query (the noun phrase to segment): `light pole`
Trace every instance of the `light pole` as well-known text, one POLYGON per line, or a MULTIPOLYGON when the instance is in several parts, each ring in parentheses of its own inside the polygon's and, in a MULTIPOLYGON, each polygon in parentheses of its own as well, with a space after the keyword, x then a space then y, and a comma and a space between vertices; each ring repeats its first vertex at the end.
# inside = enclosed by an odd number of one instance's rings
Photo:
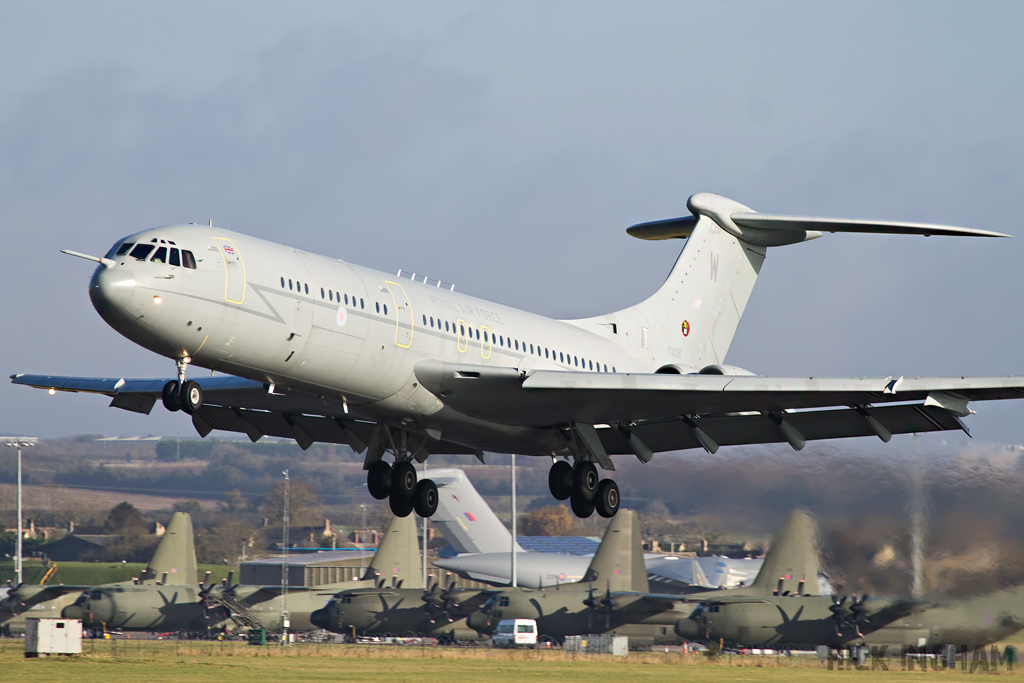
POLYGON ((516 483, 515 454, 511 454, 511 528, 512 532, 511 565, 511 587, 517 588, 517 556, 516 552, 517 544, 517 519, 516 496, 516 483))
POLYGON ((289 511, 290 478, 288 469, 281 472, 284 476, 283 523, 283 537, 284 555, 282 569, 282 594, 283 598, 282 605, 282 645, 288 645, 288 630, 290 626, 288 607, 288 588, 289 572, 288 561, 290 516, 289 511))
POLYGON ((22 559, 23 537, 23 505, 22 482, 22 449, 35 446, 38 439, 34 437, 5 437, 7 447, 17 448, 17 529, 15 563, 15 571, 18 586, 23 582, 23 564, 22 559))
POLYGON ((366 566, 365 565, 365 546, 366 516, 366 505, 360 503, 360 507, 362 512, 362 530, 359 535, 360 546, 362 546, 360 556, 361 568, 360 578, 364 578, 366 566))

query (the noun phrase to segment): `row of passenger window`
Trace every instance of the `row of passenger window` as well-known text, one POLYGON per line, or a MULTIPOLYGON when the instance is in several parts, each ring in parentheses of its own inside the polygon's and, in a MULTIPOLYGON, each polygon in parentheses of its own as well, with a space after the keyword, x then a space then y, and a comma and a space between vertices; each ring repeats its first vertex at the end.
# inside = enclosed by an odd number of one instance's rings
MULTIPOLYGON (((123 242, 113 255, 108 254, 108 259, 112 256, 121 256, 126 254, 140 261, 147 261, 161 263, 192 269, 196 269, 196 262, 192 252, 184 249, 180 250, 175 246, 157 246, 159 244, 123 242)), ((161 238, 160 243, 174 245, 171 241, 164 242, 161 238)), ((151 242, 157 242, 156 237, 151 242)))
MULTIPOLYGON (((485 343, 492 343, 504 348, 512 349, 565 364, 591 371, 609 372, 607 365, 550 349, 531 344, 479 329, 467 328, 465 324, 446 321, 423 315, 423 324, 439 330, 443 327, 444 331, 472 339, 481 340, 485 343)), ((356 307, 357 297, 321 288, 320 293, 322 299, 356 307)), ((309 284, 281 277, 280 283, 283 290, 287 285, 288 290, 309 294, 309 284)), ((377 314, 389 315, 387 305, 376 302, 375 307, 377 314)), ((365 310, 365 300, 358 297, 358 307, 365 310)), ((610 372, 617 372, 614 365, 610 372)))
MULTIPOLYGON (((346 306, 350 305, 355 308, 365 309, 365 300, 352 295, 350 299, 349 295, 332 290, 327 290, 320 288, 321 299, 339 303, 343 301, 346 306)), ((309 284, 301 282, 297 280, 287 279, 282 276, 280 279, 280 285, 282 289, 286 288, 290 291, 295 291, 301 294, 309 295, 309 284)), ((380 309, 380 305, 378 303, 378 313, 380 309)))
MULTIPOLYGON (((451 323, 423 315, 423 324, 441 331, 443 321, 443 330, 465 338, 481 340, 485 343, 495 344, 501 347, 534 355, 590 371, 609 372, 607 364, 596 363, 592 360, 588 360, 545 347, 535 346, 519 340, 505 337, 487 330, 468 328, 462 323, 451 323)), ((614 365, 610 372, 616 372, 614 365)))

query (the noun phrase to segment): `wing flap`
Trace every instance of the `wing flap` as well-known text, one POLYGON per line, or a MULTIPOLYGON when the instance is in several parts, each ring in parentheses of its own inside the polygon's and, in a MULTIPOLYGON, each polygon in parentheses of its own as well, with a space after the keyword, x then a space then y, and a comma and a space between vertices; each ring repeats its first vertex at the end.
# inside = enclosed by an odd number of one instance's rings
MULTIPOLYGON (((819 410, 784 413, 783 418, 807 440, 816 440, 870 436, 877 436, 877 432, 858 410, 846 408, 831 410, 819 410)), ((707 416, 693 421, 720 445, 738 445, 786 443, 787 437, 772 420, 762 414, 707 416)), ((963 423, 953 414, 943 409, 921 404, 892 405, 869 408, 869 414, 893 434, 921 433, 964 429, 963 423)), ((655 452, 703 448, 702 443, 685 421, 677 420, 643 423, 630 427, 631 431, 655 452)), ((608 454, 629 454, 633 452, 626 437, 619 429, 608 427, 597 431, 608 454)))

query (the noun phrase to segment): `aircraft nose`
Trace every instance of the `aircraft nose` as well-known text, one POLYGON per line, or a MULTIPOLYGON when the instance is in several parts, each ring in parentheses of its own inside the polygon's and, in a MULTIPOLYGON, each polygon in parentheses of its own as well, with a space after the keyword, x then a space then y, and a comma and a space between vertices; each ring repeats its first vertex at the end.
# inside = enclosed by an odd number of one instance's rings
POLYGON ((135 290, 136 283, 132 271, 119 267, 108 268, 100 265, 95 271, 90 282, 89 295, 95 309, 103 318, 109 321, 111 317, 118 319, 123 318, 125 309, 131 300, 135 290))
POLYGON ((675 624, 674 629, 675 633, 682 638, 687 639, 695 639, 698 637, 699 625, 694 619, 689 618, 685 618, 680 620, 675 624))
POLYGON ((466 622, 468 626, 479 633, 484 634, 490 633, 492 629, 489 615, 481 611, 472 613, 467 619, 466 622))
POLYGON ((61 613, 62 618, 67 619, 74 619, 85 620, 85 611, 80 605, 72 604, 64 608, 61 613))
POLYGON ((328 606, 314 611, 310 614, 310 620, 313 625, 321 629, 332 630, 330 627, 330 615, 328 606))

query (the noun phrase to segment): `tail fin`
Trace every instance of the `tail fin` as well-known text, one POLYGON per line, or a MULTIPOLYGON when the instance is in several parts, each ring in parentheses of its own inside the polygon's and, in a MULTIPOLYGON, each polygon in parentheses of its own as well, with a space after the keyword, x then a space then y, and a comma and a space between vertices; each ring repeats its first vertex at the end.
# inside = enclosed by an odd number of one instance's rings
POLYGON ((423 588, 422 565, 422 558, 419 547, 415 516, 411 515, 404 517, 393 517, 363 578, 368 579, 384 580, 389 587, 393 582, 402 581, 402 588, 423 588))
POLYGON ((162 579, 166 573, 165 582, 170 585, 195 585, 199 582, 192 523, 189 513, 175 512, 172 517, 148 565, 141 575, 143 579, 162 579))
POLYGON ((813 516, 805 510, 795 509, 790 514, 783 526, 773 539, 757 577, 745 592, 766 595, 770 595, 781 588, 780 594, 789 591, 795 594, 803 582, 805 593, 817 593, 819 568, 817 526, 813 516))
POLYGON ((616 516, 611 519, 599 547, 592 560, 586 573, 580 583, 594 582, 596 588, 624 591, 649 592, 649 587, 642 546, 638 514, 634 510, 620 509, 616 516))
MULTIPOLYGON (((720 227, 713 219, 692 207, 693 217, 636 226, 645 230, 630 229, 631 234, 647 239, 688 238, 666 281, 655 294, 638 305, 598 318, 571 322, 617 340, 631 352, 656 368, 668 368, 676 372, 696 372, 707 367, 723 364, 766 255, 765 247, 744 242, 720 227), (666 232, 665 226, 676 228, 666 232)), ((746 206, 715 196, 721 202, 728 202, 732 211, 750 211, 746 206)))
POLYGON ((716 367, 723 364, 769 247, 789 245, 820 237, 823 231, 883 234, 1007 237, 990 231, 929 224, 806 217, 757 213, 733 200, 707 193, 697 193, 686 202, 693 216, 634 225, 627 231, 635 237, 652 240, 688 238, 665 284, 649 300, 612 314, 584 320, 566 321, 617 341, 629 351, 664 372, 692 372, 704 370, 710 374, 732 374, 739 369, 716 367))
MULTIPOLYGON (((430 520, 438 528, 457 553, 509 553, 512 541, 511 535, 473 486, 464 471, 457 469, 436 469, 430 471, 430 477, 438 487, 439 499, 438 509, 430 520)), ((516 544, 517 551, 524 550, 516 544)))

